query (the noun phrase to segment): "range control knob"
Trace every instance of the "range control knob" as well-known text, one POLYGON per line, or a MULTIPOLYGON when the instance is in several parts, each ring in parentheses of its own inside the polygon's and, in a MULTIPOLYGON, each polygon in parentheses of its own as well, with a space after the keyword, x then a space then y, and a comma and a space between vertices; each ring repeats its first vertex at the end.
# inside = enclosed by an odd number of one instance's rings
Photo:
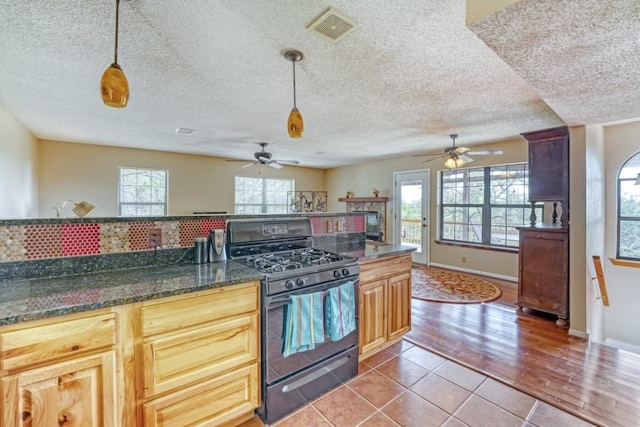
POLYGON ((299 288, 300 287, 304 286, 306 282, 305 278, 304 278, 301 277, 296 279, 296 284, 299 288))
POLYGON ((285 281, 284 286, 288 289, 292 289, 295 285, 293 281, 293 280, 290 279, 285 281))
POLYGON ((342 276, 341 272, 339 270, 335 270, 333 273, 333 276, 336 278, 341 278, 342 276))
POLYGON ((344 268, 343 270, 342 268, 342 273, 343 277, 345 277, 349 276, 350 272, 349 274, 349 270, 348 268, 344 268))

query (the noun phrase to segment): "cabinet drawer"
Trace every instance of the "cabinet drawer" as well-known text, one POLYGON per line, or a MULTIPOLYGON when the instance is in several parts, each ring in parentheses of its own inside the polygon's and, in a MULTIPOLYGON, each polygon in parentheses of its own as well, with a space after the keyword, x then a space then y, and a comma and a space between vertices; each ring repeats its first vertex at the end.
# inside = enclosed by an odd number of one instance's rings
POLYGON ((38 322, 37 326, 24 327, 17 329, 0 330, 0 369, 9 370, 38 363, 44 363, 73 354, 89 351, 109 346, 115 345, 116 341, 115 328, 115 313, 106 313, 104 314, 66 320, 66 317, 57 318, 48 320, 48 323, 38 322))
POLYGON ((199 328, 155 338, 144 344, 144 386, 145 398, 189 385, 221 373, 258 360, 258 344, 259 328, 258 313, 243 316, 208 324, 199 328))
POLYGON ((145 337, 205 323, 224 318, 257 311, 259 302, 258 282, 251 282, 246 284, 229 286, 209 291, 190 294, 179 297, 171 297, 170 301, 160 300, 145 302, 141 309, 142 333, 145 337))
POLYGON ((204 426, 216 426, 236 418, 251 411, 259 405, 259 365, 255 363, 198 385, 154 400, 144 405, 145 427, 204 426))
POLYGON ((371 281, 386 277, 397 275, 411 271, 411 254, 404 254, 404 255, 388 258, 384 258, 369 262, 361 263, 360 268, 360 281, 363 282, 371 281))

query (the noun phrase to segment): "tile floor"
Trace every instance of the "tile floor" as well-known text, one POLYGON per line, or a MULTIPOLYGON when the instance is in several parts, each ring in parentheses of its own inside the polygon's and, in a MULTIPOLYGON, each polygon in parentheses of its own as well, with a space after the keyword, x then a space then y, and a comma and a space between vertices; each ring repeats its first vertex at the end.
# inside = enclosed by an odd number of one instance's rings
MULTIPOLYGON (((356 426, 369 427, 414 426, 425 427, 434 426, 457 427, 463 426, 478 427, 555 427, 592 426, 585 421, 474 371, 407 342, 403 341, 359 363, 359 375, 346 384, 339 387, 275 423, 272 427, 345 427, 356 426)), ((255 419, 243 424, 243 427, 263 425, 255 419)))

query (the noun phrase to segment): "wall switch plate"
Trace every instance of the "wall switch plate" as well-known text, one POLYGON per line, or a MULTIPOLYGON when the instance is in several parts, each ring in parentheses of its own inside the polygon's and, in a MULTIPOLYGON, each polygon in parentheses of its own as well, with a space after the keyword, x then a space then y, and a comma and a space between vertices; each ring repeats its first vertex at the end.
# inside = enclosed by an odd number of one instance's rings
POLYGON ((156 248, 156 246, 161 247, 162 245, 162 233, 160 228, 149 228, 148 231, 148 247, 151 248, 156 248))

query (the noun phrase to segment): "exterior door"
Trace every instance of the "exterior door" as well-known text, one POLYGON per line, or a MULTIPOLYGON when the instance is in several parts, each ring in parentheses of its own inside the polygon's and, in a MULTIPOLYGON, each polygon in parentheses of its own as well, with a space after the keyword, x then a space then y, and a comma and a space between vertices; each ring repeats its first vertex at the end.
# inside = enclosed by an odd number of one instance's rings
POLYGON ((394 243, 417 247, 416 251, 412 252, 412 262, 421 264, 428 265, 429 233, 429 170, 419 170, 421 171, 398 172, 394 173, 394 194, 395 208, 394 243))

